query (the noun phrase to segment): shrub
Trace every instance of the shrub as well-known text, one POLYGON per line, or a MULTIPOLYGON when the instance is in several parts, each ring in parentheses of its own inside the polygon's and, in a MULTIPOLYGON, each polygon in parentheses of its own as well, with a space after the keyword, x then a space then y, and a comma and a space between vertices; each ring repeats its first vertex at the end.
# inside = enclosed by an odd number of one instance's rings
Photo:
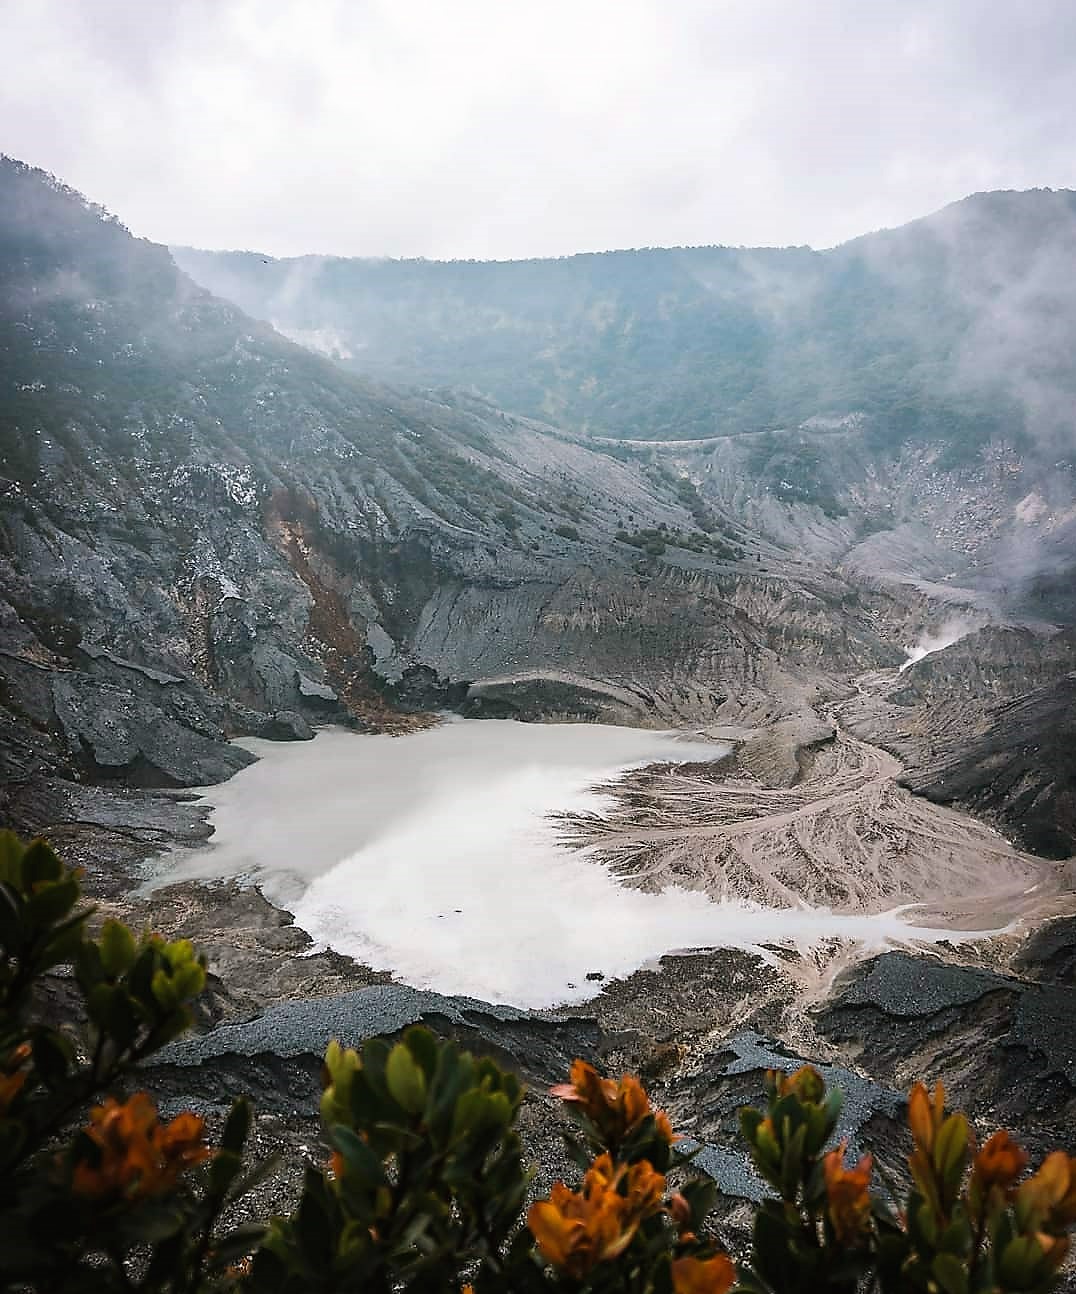
POLYGON ((250 1107, 238 1101, 213 1147, 200 1117, 186 1111, 165 1122, 145 1091, 119 1099, 112 1091, 134 1067, 189 1025, 191 1003, 205 985, 204 964, 188 943, 135 935, 113 920, 90 938, 76 874, 64 868, 47 844, 0 835, 0 1287, 22 1291, 249 1291, 261 1293, 410 1290, 513 1294, 721 1294, 733 1288, 756 1294, 873 1288, 946 1294, 1049 1290, 1055 1283, 1076 1217, 1076 1160, 1059 1150, 1026 1179, 1027 1156, 1005 1131, 976 1148, 966 1117, 946 1110, 944 1089, 913 1088, 909 1102, 911 1192, 900 1214, 871 1189, 871 1157, 848 1166, 843 1145, 830 1148, 842 1101, 813 1068, 766 1075, 767 1109, 741 1111, 742 1130, 759 1173, 775 1194, 757 1208, 750 1257, 737 1268, 706 1227, 716 1193, 710 1180, 692 1175, 669 1122, 631 1075, 614 1082, 577 1060, 567 1083, 553 1089, 575 1120, 566 1148, 583 1176, 577 1190, 561 1182, 522 1214, 529 1181, 515 1124, 524 1092, 515 1076, 416 1027, 395 1042, 369 1039, 360 1051, 329 1045, 320 1110, 331 1155, 324 1166, 308 1165, 300 1203, 292 1216, 235 1228, 222 1221, 272 1163, 246 1173, 242 1167, 250 1107), (40 979, 63 966, 71 968, 82 1024, 59 1029, 40 1019, 40 979))
POLYGON ((241 1154, 249 1122, 249 1106, 240 1101, 231 1112, 219 1148, 209 1149, 202 1120, 189 1112, 163 1124, 149 1095, 138 1092, 121 1102, 110 1096, 90 1112, 88 1124, 57 1148, 57 1137, 90 1100, 191 1025, 190 1005, 206 984, 204 962, 186 941, 167 942, 154 935, 135 936, 121 922, 105 921, 96 939, 85 932, 90 910, 79 907, 79 880, 40 839, 25 847, 13 834, 0 831, 0 1234, 0 1286, 41 1290, 194 1290, 206 1288, 260 1236, 260 1229, 226 1233, 218 1227, 220 1215, 251 1184, 241 1176, 241 1154), (64 965, 72 971, 81 1028, 54 1028, 41 1020, 39 988, 42 976, 64 965))

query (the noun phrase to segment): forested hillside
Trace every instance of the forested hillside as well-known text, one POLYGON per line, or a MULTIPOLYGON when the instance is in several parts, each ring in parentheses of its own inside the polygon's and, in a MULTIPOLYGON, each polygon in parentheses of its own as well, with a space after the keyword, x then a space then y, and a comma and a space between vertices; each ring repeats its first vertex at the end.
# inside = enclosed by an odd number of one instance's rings
POLYGON ((544 261, 450 263, 308 257, 278 260, 255 253, 216 253, 174 248, 178 263, 197 280, 295 338, 358 371, 401 380, 473 386, 505 407, 593 434, 642 439, 701 438, 863 413, 879 443, 943 438, 957 461, 997 434, 1066 445, 1075 390, 1076 286, 1066 268, 1076 253, 1076 193, 1041 190, 979 194, 899 229, 868 235, 829 251, 708 247, 609 252, 544 261))

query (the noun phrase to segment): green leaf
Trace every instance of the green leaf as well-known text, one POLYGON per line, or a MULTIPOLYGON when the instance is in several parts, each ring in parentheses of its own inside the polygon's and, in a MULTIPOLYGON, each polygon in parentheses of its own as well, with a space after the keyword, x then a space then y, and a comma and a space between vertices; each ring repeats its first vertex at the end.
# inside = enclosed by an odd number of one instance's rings
POLYGON ((776 1102, 770 1113, 770 1117, 775 1128, 780 1130, 782 1137, 791 1135, 791 1131, 806 1123, 806 1112, 798 1097, 790 1093, 776 1102))
POLYGON ((763 1121, 764 1117, 760 1110, 750 1107, 742 1107, 739 1112, 739 1122, 742 1135, 749 1145, 754 1145, 756 1133, 759 1126, 763 1121))
POLYGON ((111 1004, 114 990, 112 986, 104 983, 97 983, 86 995, 86 1008, 92 1022, 103 1032, 106 1027, 106 1017, 111 1004))
POLYGON ((25 848, 20 839, 14 832, 6 829, 0 831, 0 881, 10 886, 15 892, 21 892, 23 888, 23 862, 25 848))
POLYGON ((954 1196, 967 1159, 970 1131, 967 1120, 963 1114, 955 1113, 944 1120, 938 1132, 933 1149, 934 1166, 944 1181, 947 1194, 950 1198, 954 1196))
POLYGON ((700 1231, 703 1222, 715 1206, 718 1194, 716 1183, 711 1178, 700 1178, 690 1179, 681 1186, 680 1191, 689 1204, 692 1214, 692 1223, 691 1230, 700 1231))
POLYGON ((31 920, 42 928, 50 926, 66 917, 77 903, 79 895, 79 887, 77 881, 70 877, 62 880, 43 882, 26 901, 26 911, 31 920))
POLYGON ((915 1219, 919 1236, 923 1238, 931 1249, 936 1249, 939 1237, 939 1231, 934 1208, 925 1200, 915 1212, 915 1219))
POLYGON ((315 1271, 330 1271, 336 1250, 337 1237, 327 1211, 324 1196, 324 1182, 320 1175, 308 1170, 302 1198, 295 1219, 296 1233, 306 1260, 315 1271))
POLYGON ((583 1173, 590 1167, 593 1157, 588 1149, 566 1130, 562 1134, 569 1160, 575 1164, 583 1173))
POLYGON ((183 1230, 187 1220, 183 1210, 178 1204, 168 1201, 145 1201, 129 1214, 120 1216, 119 1227, 128 1244, 162 1243, 183 1230))
POLYGON ((68 1040, 58 1033, 46 1029, 35 1034, 32 1043, 32 1055, 34 1066, 46 1087, 55 1090, 67 1080, 70 1065, 74 1058, 73 1048, 68 1040))
MULTIPOLYGON (((44 839, 38 838, 32 841, 26 849, 22 859, 22 878, 25 889, 30 892, 39 884, 59 881, 64 875, 65 869, 50 845, 44 839)), ((77 897, 77 883, 71 875, 75 888, 77 897)))
POLYGON ((197 963, 186 963, 177 968, 171 975, 172 989, 178 1003, 191 1001, 201 993, 205 985, 205 972, 204 967, 197 963))
POLYGON ((191 1025, 193 1018, 191 1012, 184 1007, 178 1007, 156 1022, 152 1033, 153 1045, 155 1049, 174 1039, 185 1032, 191 1025))
POLYGON ((88 1000, 94 989, 104 977, 100 948, 95 941, 86 940, 80 944, 75 959, 74 965, 77 982, 88 1000))
POLYGON ((180 998, 174 986, 172 977, 165 969, 156 969, 153 974, 151 980, 151 989, 153 998, 159 1006, 167 1012, 179 1005, 180 998))
POLYGON ((124 974, 133 963, 137 954, 137 944, 134 936, 128 927, 121 922, 113 919, 109 919, 104 922, 99 940, 102 967, 105 974, 111 978, 117 978, 124 974))
POLYGON ((340 1152, 344 1159, 346 1176, 366 1189, 388 1184, 388 1179, 382 1162, 369 1146, 356 1133, 346 1126, 337 1124, 328 1130, 330 1142, 340 1152))
POLYGON ((778 1172, 781 1161, 781 1152, 777 1142, 766 1121, 762 1121, 756 1131, 754 1144, 755 1158, 760 1168, 774 1175, 778 1172))
POLYGON ((931 1266, 932 1273, 945 1294, 968 1294, 968 1272, 962 1260, 951 1253, 941 1253, 935 1256, 931 1266))
POLYGON ((242 1153, 250 1129, 252 1118, 252 1108, 250 1102, 244 1096, 234 1102, 228 1115, 221 1139, 221 1148, 238 1155, 242 1153))
POLYGON ((1018 1235, 1006 1245, 1000 1256, 998 1270, 1003 1288, 1018 1290, 1032 1288, 1039 1271, 1043 1258, 1043 1249, 1034 1235, 1018 1235))
POLYGON ((255 1165, 236 1181, 233 1181, 230 1192, 230 1198, 234 1201, 240 1199, 250 1191, 272 1177, 278 1168, 282 1158, 278 1154, 273 1154, 255 1165))
POLYGON ((440 1043, 430 1030, 419 1026, 415 1026, 408 1029, 403 1036, 403 1041, 422 1070, 427 1080, 432 1080, 437 1069, 439 1057, 442 1048, 448 1048, 452 1044, 440 1043))
POLYGON ((242 1160, 240 1155, 233 1151, 219 1149, 209 1163, 209 1194, 219 1200, 224 1197, 242 1168, 242 1160))
POLYGON ((441 1145, 450 1137, 456 1104, 462 1092, 472 1085, 474 1077, 474 1067, 471 1057, 465 1053, 461 1054, 454 1046, 446 1045, 440 1051, 438 1066, 430 1087, 426 1116, 432 1138, 437 1145, 441 1145))
POLYGON ((361 1070, 363 1078, 374 1096, 389 1099, 389 1094, 386 1081, 386 1071, 388 1058, 390 1051, 388 1044, 381 1038, 372 1038, 363 1045, 361 1059, 361 1070))
POLYGON ((425 1074, 405 1044, 399 1042, 390 1051, 386 1065, 385 1076, 389 1093, 402 1109, 411 1114, 420 1114, 425 1107, 427 1086, 425 1074))
POLYGON ((155 1002, 152 983, 159 959, 156 947, 151 943, 143 943, 136 958, 127 975, 127 983, 132 994, 151 1009, 155 1002))
POLYGON ((267 1230, 265 1224, 247 1223, 236 1228, 213 1242, 213 1267, 219 1270, 254 1252, 264 1240, 267 1230))
POLYGON ((782 1195, 787 1200, 794 1201, 803 1175, 804 1159, 804 1145, 808 1129, 807 1124, 801 1124, 787 1140, 783 1151, 781 1169, 782 1195))
POLYGON ((54 925, 53 930, 38 959, 38 964, 44 971, 60 964, 76 962, 85 943, 85 924, 93 909, 91 908, 76 913, 66 920, 54 925))
POLYGON ((824 1144, 833 1133, 837 1125, 844 1101, 843 1093, 839 1087, 835 1086, 829 1090, 823 1108, 825 1115, 825 1132, 820 1145, 824 1144))
POLYGON ((24 937, 22 929, 22 902, 17 890, 7 882, 0 882, 0 949, 5 955, 9 955, 21 947, 24 937))
POLYGON ((138 1018, 130 998, 122 986, 118 985, 109 991, 108 1003, 103 1015, 103 1026, 112 1040, 121 1051, 127 1049, 133 1042, 138 1029, 138 1018))

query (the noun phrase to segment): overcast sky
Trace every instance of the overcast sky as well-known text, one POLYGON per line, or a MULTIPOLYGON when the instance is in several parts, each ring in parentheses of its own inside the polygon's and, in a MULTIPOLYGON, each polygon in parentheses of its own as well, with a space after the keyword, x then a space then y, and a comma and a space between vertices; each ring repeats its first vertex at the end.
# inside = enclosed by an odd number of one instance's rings
POLYGON ((0 32, 6 52, 0 87, 0 150, 52 171, 116 213, 134 232, 163 242, 296 253, 499 258, 635 246, 713 243, 827 246, 870 229, 901 223, 974 191, 991 188, 1076 187, 1076 0, 394 0, 0 0, 0 32))

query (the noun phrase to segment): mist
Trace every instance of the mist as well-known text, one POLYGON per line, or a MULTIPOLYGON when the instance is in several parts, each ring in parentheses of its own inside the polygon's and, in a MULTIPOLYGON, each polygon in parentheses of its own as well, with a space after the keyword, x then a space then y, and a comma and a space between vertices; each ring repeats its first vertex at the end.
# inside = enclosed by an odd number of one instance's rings
POLYGON ((944 650, 974 631, 979 625, 975 622, 960 616, 945 619, 936 629, 924 631, 914 645, 906 646, 907 658, 899 668, 899 672, 903 673, 925 657, 944 650))

